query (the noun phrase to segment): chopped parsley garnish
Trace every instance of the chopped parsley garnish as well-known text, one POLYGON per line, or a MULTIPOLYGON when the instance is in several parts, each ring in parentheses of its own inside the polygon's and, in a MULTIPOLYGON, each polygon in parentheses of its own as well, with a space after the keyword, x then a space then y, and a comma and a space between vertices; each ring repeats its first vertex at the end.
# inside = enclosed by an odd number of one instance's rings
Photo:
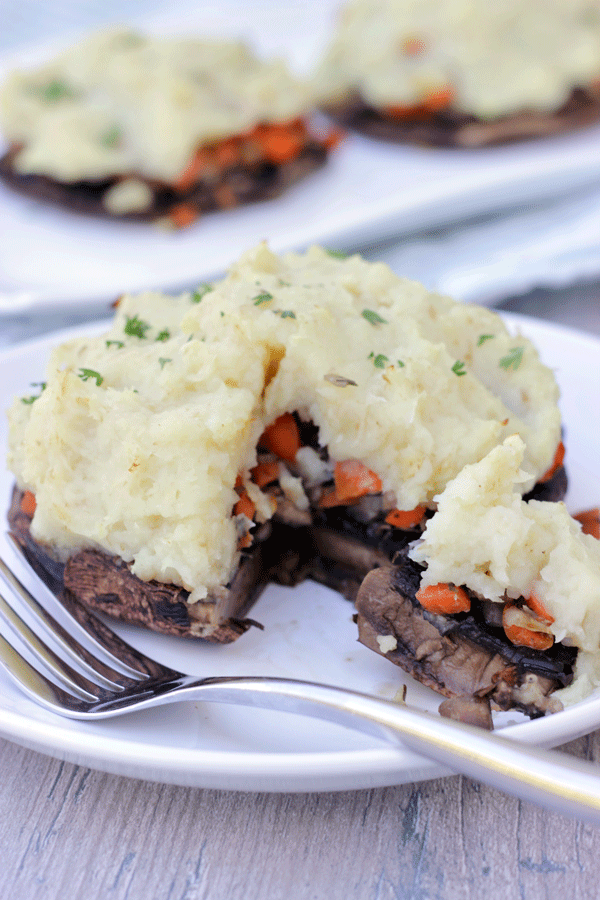
POLYGON ((488 340, 492 339, 496 336, 492 334, 481 334, 478 339, 477 344, 478 347, 488 340))
POLYGON ((400 367, 405 367, 405 363, 401 360, 398 359, 397 361, 397 365, 400 367))
POLYGON ((285 310, 279 311, 279 310, 275 312, 277 312, 280 314, 281 318, 291 318, 295 319, 296 315, 293 311, 289 310, 285 310))
POLYGON ((342 259, 346 259, 349 255, 344 251, 325 248, 327 254, 334 258, 342 259))
POLYGON ((146 338, 146 332, 151 327, 150 324, 140 319, 137 314, 130 318, 127 319, 124 329, 125 334, 131 336, 135 336, 141 339, 146 338))
POLYGON ((191 298, 193 303, 199 303, 203 299, 205 295, 214 290, 211 284, 203 283, 193 292, 191 298))
POLYGON ((273 295, 268 292, 264 291, 252 298, 255 305, 259 305, 263 303, 269 301, 273 299, 273 295))
POLYGON ((385 368, 388 361, 388 357, 383 354, 379 354, 374 357, 373 362, 375 367, 383 369, 385 368))
POLYGON ((364 309, 361 314, 370 324, 374 325, 383 324, 387 324, 387 320, 383 319, 377 312, 368 309, 364 309))
POLYGON ((101 385, 103 381, 103 378, 97 371, 86 368, 80 368, 78 375, 84 382, 90 379, 90 378, 95 379, 97 387, 101 385))
POLYGON ((170 332, 168 329, 164 329, 159 332, 159 333, 155 339, 155 341, 159 342, 163 342, 168 340, 171 337, 170 332))
POLYGON ((41 391, 37 394, 21 398, 21 402, 28 405, 31 404, 41 396, 41 393, 45 390, 46 386, 46 382, 41 382, 37 383, 31 383, 31 387, 39 387, 41 391))
POLYGON ((108 348, 111 346, 115 346, 119 349, 124 347, 125 345, 123 341, 117 340, 106 340, 106 347, 108 348))
POLYGON ((523 360, 524 346, 514 347, 510 349, 508 354, 503 357, 499 360, 499 364, 502 368, 507 369, 511 368, 515 371, 519 366, 523 360))
POLYGON ((464 361, 458 360, 452 365, 452 370, 457 376, 461 376, 466 374, 465 364, 464 361))
POLYGON ((159 363, 161 367, 161 369, 164 368, 165 364, 172 361, 172 358, 159 358, 159 363))
POLYGON ((101 143, 107 147, 112 147, 118 144, 122 136, 122 132, 118 125, 113 125, 101 136, 101 143))
POLYGON ((72 89, 63 81, 56 79, 54 79, 42 88, 41 92, 44 100, 52 102, 74 96, 72 89))

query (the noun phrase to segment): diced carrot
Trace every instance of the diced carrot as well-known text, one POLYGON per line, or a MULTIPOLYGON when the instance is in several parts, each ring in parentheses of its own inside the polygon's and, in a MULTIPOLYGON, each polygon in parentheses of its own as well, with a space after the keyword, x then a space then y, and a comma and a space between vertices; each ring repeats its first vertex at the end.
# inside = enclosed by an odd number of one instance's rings
POLYGON ((234 507, 234 514, 239 515, 244 514, 247 518, 252 519, 256 510, 256 506, 247 493, 244 490, 234 507))
POLYGON ((20 506, 22 511, 25 515, 29 517, 33 517, 36 509, 36 499, 34 494, 30 491, 26 490, 23 494, 21 500, 20 506))
POLYGON ((416 594, 416 598, 426 610, 434 614, 453 614, 470 611, 471 602, 465 590, 447 583, 438 583, 438 584, 421 587, 416 594))
POLYGON ((243 549, 249 547, 253 541, 251 533, 247 532, 246 534, 238 538, 238 548, 243 549))
POLYGON ((294 158, 300 153, 306 142, 306 133, 302 122, 296 119, 291 122, 258 125, 248 136, 259 143, 266 159, 274 163, 282 163, 294 158))
POLYGON ((350 459, 335 463, 334 475, 335 490, 340 502, 349 502, 367 494, 376 493, 382 491, 382 483, 379 477, 358 460, 350 459))
POLYGON ((419 54, 425 50, 427 45, 421 38, 416 37, 407 37, 402 44, 402 49, 403 53, 410 56, 414 56, 419 54))
POLYGON ((600 508, 596 507, 591 509, 579 512, 572 517, 581 523, 583 532, 592 536, 600 540, 600 508))
POLYGON ((284 413, 268 426, 259 440, 259 445, 264 447, 282 459, 292 463, 301 445, 299 428, 291 413, 284 413))
POLYGON ((506 635, 511 642, 518 646, 524 646, 538 650, 547 650, 553 645, 554 639, 552 635, 544 632, 536 632, 522 627, 511 625, 504 628, 506 635))
POLYGON ((223 141, 216 145, 215 150, 217 162, 221 168, 227 168, 232 166, 240 160, 240 138, 234 137, 223 141))
POLYGON ((434 112, 447 108, 451 103, 454 96, 454 90, 448 85, 431 92, 421 103, 410 106, 400 105, 393 105, 386 108, 385 112, 393 118, 404 119, 426 119, 434 112))
POLYGON ((399 529, 409 529, 420 523, 424 516, 427 508, 423 505, 419 505, 411 510, 406 510, 394 509, 387 514, 385 518, 385 522, 399 529))
POLYGON ((206 149, 198 149, 187 165, 173 184, 174 188, 178 191, 185 192, 195 185, 203 173, 213 162, 213 155, 206 149))
POLYGON ((551 624, 556 620, 548 611, 538 596, 533 591, 526 600, 527 605, 535 614, 540 619, 547 624, 551 624))
POLYGON ((182 203, 172 208, 168 214, 168 217, 175 227, 180 228, 187 227, 199 218, 199 212, 195 207, 189 204, 182 203))
POLYGON ((536 621, 533 615, 529 614, 508 602, 503 609, 502 622, 506 636, 515 645, 528 647, 532 649, 541 650, 549 649, 554 644, 554 636, 546 629, 546 624, 540 620, 536 621), (527 627, 528 623, 532 627, 527 627))
POLYGON ((346 137, 346 132, 340 129, 333 129, 320 141, 326 150, 332 150, 338 147, 346 137))
POLYGON ((553 461, 550 467, 542 476, 537 483, 543 483, 549 480, 558 470, 563 465, 565 454, 565 448, 562 440, 557 447, 553 461))
POLYGON ((251 470, 252 480, 258 487, 262 488, 269 484, 278 480, 279 474, 279 465, 277 461, 271 460, 267 461, 261 462, 251 470))

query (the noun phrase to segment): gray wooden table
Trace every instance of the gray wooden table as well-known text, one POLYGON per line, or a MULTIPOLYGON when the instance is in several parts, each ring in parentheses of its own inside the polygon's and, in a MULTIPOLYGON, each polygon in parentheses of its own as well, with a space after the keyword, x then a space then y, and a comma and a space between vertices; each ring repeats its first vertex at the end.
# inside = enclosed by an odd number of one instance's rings
MULTIPOLYGON (((495 900, 597 897, 600 892, 600 829, 541 809, 458 776, 418 784, 370 790, 317 794, 253 794, 177 787, 118 777, 58 761, 0 740, 0 897, 21 900, 155 900, 221 900, 269 900, 326 897, 330 900, 426 900, 464 898, 495 900)), ((540 291, 505 302, 506 308, 600 333, 600 284, 586 284, 556 292, 540 291)), ((566 752, 600 762, 600 732, 567 744, 566 752)))

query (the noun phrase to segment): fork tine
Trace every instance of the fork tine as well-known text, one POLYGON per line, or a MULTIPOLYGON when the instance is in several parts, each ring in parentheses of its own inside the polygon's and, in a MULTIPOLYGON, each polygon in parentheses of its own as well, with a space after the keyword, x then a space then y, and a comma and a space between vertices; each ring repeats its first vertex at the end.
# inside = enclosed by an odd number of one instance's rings
POLYGON ((67 690, 54 682, 35 667, 13 645, 4 635, 0 633, 0 666, 7 674, 25 693, 35 701, 56 712, 60 712, 65 709, 82 711, 86 704, 86 696, 71 689, 67 690))
POLYGON ((58 594, 60 586, 51 583, 39 566, 15 536, 8 533, 9 544, 18 563, 27 565, 27 575, 35 580, 36 586, 44 595, 44 605, 40 603, 9 567, 0 557, 0 572, 35 617, 45 619, 53 633, 58 632, 68 646, 72 647, 77 657, 86 661, 91 670, 116 684, 127 684, 130 679, 144 679, 150 676, 160 676, 167 673, 167 668, 159 664, 125 642, 98 618, 78 602, 70 593, 63 590, 58 594), (46 607, 50 608, 68 622, 66 630, 46 607))
POLYGON ((7 602, 2 594, 0 594, 0 616, 5 627, 2 630, 2 638, 20 658, 21 662, 16 671, 21 675, 23 671, 23 666, 27 666, 30 671, 26 682, 31 683, 31 671, 35 671, 39 677, 48 680, 39 667, 39 663, 62 689, 77 695, 80 699, 89 700, 97 699, 97 686, 77 672, 57 654, 37 635, 27 625, 7 602), (15 636, 19 645, 27 649, 28 654, 35 661, 35 665, 27 659, 16 647, 14 641, 15 636))
POLYGON ((0 575, 6 586, 11 592, 6 595, 12 598, 12 602, 3 597, 3 601, 12 612, 12 616, 4 609, 5 617, 10 620, 12 627, 20 630, 14 618, 17 614, 23 622, 21 610, 25 609, 28 620, 33 626, 28 642, 34 642, 36 636, 51 634, 51 641, 71 666, 75 666, 90 679, 107 688, 120 689, 122 685, 129 683, 133 677, 140 678, 138 673, 127 675, 108 666, 106 662, 95 656, 69 633, 31 593, 8 568, 4 561, 0 558, 0 575))

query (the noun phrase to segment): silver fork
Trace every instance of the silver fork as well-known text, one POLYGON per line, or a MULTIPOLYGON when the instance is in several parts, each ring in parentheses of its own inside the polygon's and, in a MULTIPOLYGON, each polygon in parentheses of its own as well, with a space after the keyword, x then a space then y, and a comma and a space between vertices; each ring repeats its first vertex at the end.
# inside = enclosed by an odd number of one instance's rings
POLYGON ((215 677, 199 678, 169 669, 127 644, 99 619, 60 591, 60 582, 44 572, 44 581, 33 570, 36 564, 12 537, 6 537, 0 561, 0 665, 15 683, 32 699, 58 715, 90 722, 176 701, 207 701, 282 710, 328 720, 405 746, 452 770, 564 814, 569 814, 600 824, 600 779, 596 766, 561 753, 526 747, 495 734, 379 698, 332 686, 274 677, 215 677))

